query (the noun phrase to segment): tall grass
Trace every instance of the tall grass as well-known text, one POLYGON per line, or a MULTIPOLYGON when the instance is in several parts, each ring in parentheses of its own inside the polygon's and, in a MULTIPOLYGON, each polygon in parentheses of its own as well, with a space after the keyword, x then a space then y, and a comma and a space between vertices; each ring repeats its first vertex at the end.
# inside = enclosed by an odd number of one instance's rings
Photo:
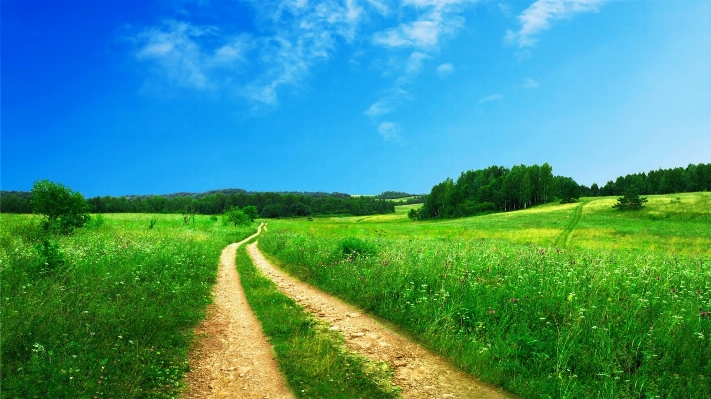
POLYGON ((711 398, 711 296, 711 271, 707 255, 684 256, 636 251, 596 251, 519 245, 497 240, 476 240, 408 239, 354 236, 377 250, 363 256, 353 256, 343 251, 343 240, 336 236, 314 236, 288 232, 289 224, 273 225, 260 240, 260 248, 284 263, 291 273, 401 326, 415 335, 425 344, 449 357, 462 368, 488 381, 530 398, 711 398))
POLYGON ((254 232, 255 228, 229 229, 204 217, 187 226, 177 215, 114 215, 95 218, 90 227, 78 231, 72 236, 47 236, 30 216, 3 215, 0 237, 0 288, 2 335, 2 398, 169 398, 180 394, 182 377, 187 368, 186 352, 192 337, 192 327, 202 318, 211 294, 221 248, 254 232))

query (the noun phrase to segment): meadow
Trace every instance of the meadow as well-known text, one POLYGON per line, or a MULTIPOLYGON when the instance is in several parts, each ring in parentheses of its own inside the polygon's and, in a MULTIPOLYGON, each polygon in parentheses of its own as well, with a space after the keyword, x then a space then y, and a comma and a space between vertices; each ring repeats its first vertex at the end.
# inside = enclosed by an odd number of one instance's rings
POLYGON ((650 196, 648 205, 640 212, 620 212, 611 208, 616 197, 586 198, 575 204, 548 204, 521 211, 442 221, 412 222, 405 216, 410 207, 399 207, 394 215, 273 221, 259 241, 260 248, 294 275, 398 325, 428 347, 447 356, 462 369, 528 398, 711 398, 711 227, 710 193, 650 196))
MULTIPOLYGON (((621 212, 611 209, 616 197, 583 198, 575 204, 547 204, 520 211, 449 220, 412 222, 406 212, 421 205, 397 206, 394 215, 301 218, 269 220, 269 230, 259 238, 260 248, 288 272, 399 326, 404 333, 445 356, 462 369, 527 398, 711 398, 711 228, 711 193, 650 196, 648 205, 639 212, 621 212)), ((3 398, 85 397, 180 398, 194 326, 205 316, 222 248, 253 233, 257 227, 239 228, 223 225, 216 217, 198 216, 188 224, 181 215, 119 214, 93 216, 89 225, 66 237, 43 232, 35 215, 0 215, 0 301, 3 398)), ((297 397, 397 397, 389 384, 388 372, 345 350, 341 338, 276 290, 239 249, 236 261, 249 301, 274 347, 281 369, 297 397)))
POLYGON ((2 372, 2 397, 10 399, 53 398, 170 398, 180 395, 184 374, 187 370, 187 350, 193 338, 192 328, 204 318, 206 306, 211 300, 211 290, 216 278, 217 265, 222 248, 253 233, 257 227, 237 228, 224 226, 214 217, 196 216, 194 222, 185 224, 182 215, 94 215, 89 225, 68 236, 57 236, 46 233, 39 225, 39 217, 24 215, 0 215, 0 276, 2 372))

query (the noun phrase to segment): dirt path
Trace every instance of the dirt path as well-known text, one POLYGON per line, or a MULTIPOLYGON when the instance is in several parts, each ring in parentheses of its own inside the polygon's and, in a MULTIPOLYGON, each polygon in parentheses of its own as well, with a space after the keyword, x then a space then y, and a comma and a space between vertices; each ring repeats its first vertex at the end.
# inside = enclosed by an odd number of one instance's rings
POLYGON ((186 375, 188 388, 184 393, 184 399, 203 398, 219 398, 280 399, 293 397, 287 389, 272 353, 272 348, 264 336, 261 327, 248 304, 235 265, 236 248, 260 233, 262 225, 257 233, 241 242, 229 245, 222 252, 217 283, 214 288, 215 304, 208 306, 208 317, 196 329, 196 336, 203 337, 189 355, 190 372, 186 375))
POLYGON ((277 269, 267 261, 258 249, 255 242, 247 247, 249 255, 257 266, 276 283, 280 290, 304 306, 317 317, 331 324, 331 329, 342 330, 348 348, 376 361, 387 361, 394 371, 393 383, 402 388, 402 395, 406 398, 440 398, 485 399, 506 397, 472 377, 454 368, 445 360, 386 328, 369 317, 360 313, 358 309, 289 276, 277 269))

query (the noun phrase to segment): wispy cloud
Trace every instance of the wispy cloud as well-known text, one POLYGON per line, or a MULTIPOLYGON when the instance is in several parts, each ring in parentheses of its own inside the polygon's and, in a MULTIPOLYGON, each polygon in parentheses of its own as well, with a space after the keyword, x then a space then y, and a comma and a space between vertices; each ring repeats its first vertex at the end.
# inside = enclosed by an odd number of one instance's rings
POLYGON ((168 84, 196 89, 208 89, 225 87, 258 103, 272 105, 277 104, 278 90, 283 86, 298 86, 309 73, 313 66, 331 57, 339 40, 346 42, 354 39, 364 11, 355 0, 311 2, 297 0, 274 3, 264 2, 252 2, 260 21, 268 21, 270 34, 228 35, 216 27, 199 25, 171 20, 133 33, 129 39, 135 44, 134 54, 137 60, 143 62, 152 73, 153 78, 163 78, 168 84))
POLYGON ((207 76, 209 70, 227 56, 235 60, 242 58, 242 50, 236 42, 212 53, 204 51, 198 42, 207 37, 213 37, 218 33, 215 27, 196 27, 188 23, 173 21, 166 21, 159 27, 148 28, 135 35, 134 41, 140 45, 135 54, 136 59, 145 62, 154 63, 153 72, 162 75, 172 84, 183 87, 191 87, 205 89, 210 88, 211 84, 207 76))
POLYGON ((576 14, 588 12, 597 12, 606 0, 538 0, 521 13, 517 18, 520 24, 518 31, 508 31, 506 37, 507 41, 515 43, 521 48, 529 47, 537 42, 537 34, 544 30, 549 29, 552 22, 568 18, 576 14))
POLYGON ((479 103, 483 103, 500 100, 503 99, 504 95, 502 94, 495 94, 480 99, 479 102, 479 103))
POLYGON ((537 81, 531 78, 527 78, 521 85, 516 86, 517 88, 528 89, 536 89, 540 87, 540 83, 537 81))
MULTIPOLYGON (((297 88, 305 82, 314 66, 332 59, 340 48, 350 45, 356 54, 379 49, 386 52, 392 83, 364 112, 378 127, 381 118, 394 112, 410 97, 410 87, 430 61, 438 58, 442 44, 455 36, 465 25, 464 13, 468 6, 480 0, 401 0, 397 3, 383 0, 243 0, 254 9, 254 30, 250 33, 234 33, 234 26, 209 26, 171 19, 157 25, 133 29, 129 39, 134 45, 132 56, 146 69, 148 82, 201 91, 225 90, 248 98, 256 105, 276 106, 280 92, 289 88, 297 88)), ((533 45, 541 31, 549 29, 552 23, 579 13, 597 11, 606 0, 537 0, 518 16, 519 29, 508 32, 507 39, 523 48, 533 45)), ((453 64, 443 63, 435 67, 439 78, 445 78, 454 72, 453 64)), ((540 83, 530 78, 516 88, 535 89, 540 83)), ((500 99, 503 95, 495 95, 479 100, 485 102, 500 99)), ((511 9, 504 3, 498 3, 502 9, 511 9)), ((190 18, 186 11, 181 18, 190 18)))
POLYGON ((378 132, 385 140, 399 142, 401 139, 399 134, 400 128, 397 123, 389 122, 381 122, 378 127, 378 132))
POLYGON ((437 69, 437 72, 440 78, 444 78, 450 75, 454 72, 454 68, 452 64, 448 63, 444 63, 444 64, 439 65, 437 69))
POLYGON ((436 49, 442 39, 453 36, 464 24, 464 19, 460 14, 464 4, 475 2, 466 0, 404 0, 403 6, 412 6, 416 12, 415 20, 401 22, 398 26, 377 32, 372 36, 375 44, 393 48, 404 47, 411 47, 428 50, 436 49))
MULTIPOLYGON (((376 32, 372 36, 372 42, 376 45, 391 51, 397 55, 399 50, 400 57, 404 57, 403 50, 408 52, 407 59, 400 62, 403 67, 396 71, 398 76, 394 81, 392 87, 388 90, 364 112, 374 120, 395 110, 398 105, 410 97, 408 88, 423 69, 425 60, 435 58, 443 41, 452 37, 464 26, 465 19, 462 14, 467 4, 475 3, 475 0, 403 0, 402 5, 408 12, 402 15, 412 15, 410 19, 401 20, 397 26, 376 32)), ((437 70, 439 76, 443 77, 453 72, 453 66, 449 64, 441 64, 437 70)), ((382 122, 379 126, 379 132, 385 137, 382 132, 383 126, 388 126, 394 122, 382 122)))

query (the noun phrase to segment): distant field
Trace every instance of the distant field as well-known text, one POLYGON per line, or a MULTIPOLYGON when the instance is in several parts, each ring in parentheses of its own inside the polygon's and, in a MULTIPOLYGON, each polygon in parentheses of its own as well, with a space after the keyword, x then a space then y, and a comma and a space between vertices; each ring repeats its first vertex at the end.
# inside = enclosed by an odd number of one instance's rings
POLYGON ((463 368, 483 379, 530 398, 711 398, 711 226, 711 193, 649 196, 649 202, 642 211, 622 212, 612 208, 617 197, 585 198, 574 204, 548 204, 521 211, 450 220, 412 222, 406 212, 419 205, 396 207, 396 214, 360 217, 277 220, 269 221, 269 231, 259 240, 261 249, 280 260, 289 271, 300 278, 395 323, 463 368))
POLYGON ((649 202, 642 211, 621 212, 611 207, 618 197, 594 197, 582 198, 578 204, 547 204, 524 210, 448 220, 411 222, 407 217, 408 210, 420 208, 421 204, 397 206, 394 214, 372 216, 315 218, 313 223, 302 219, 276 220, 270 223, 277 227, 283 223, 314 236, 345 236, 356 234, 367 236, 385 236, 395 238, 424 238, 431 237, 462 240, 500 239, 519 244, 531 244, 545 246, 555 245, 567 228, 572 227, 567 246, 591 249, 618 249, 645 250, 691 254, 711 254, 711 192, 648 196, 649 202), (582 207, 582 216, 574 226, 570 226, 576 209, 582 207))

